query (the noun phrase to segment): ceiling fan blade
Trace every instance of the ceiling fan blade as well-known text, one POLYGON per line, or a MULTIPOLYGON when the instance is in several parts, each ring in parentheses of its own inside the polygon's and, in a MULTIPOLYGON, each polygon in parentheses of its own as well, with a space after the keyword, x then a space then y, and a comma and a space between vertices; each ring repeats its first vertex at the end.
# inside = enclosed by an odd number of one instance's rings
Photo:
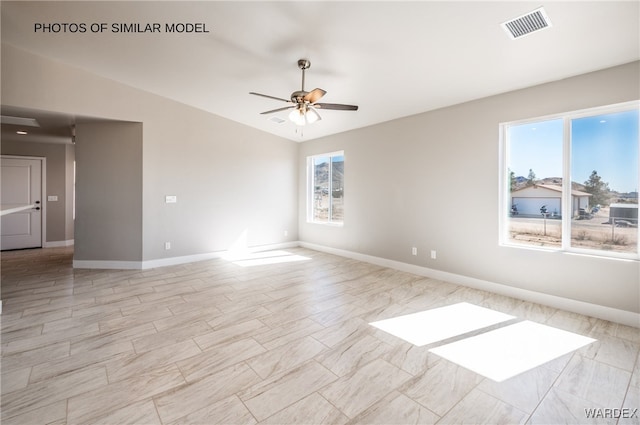
POLYGON ((323 109, 334 110, 338 110, 357 111, 359 106, 355 105, 335 104, 333 103, 316 103, 312 105, 317 108, 323 109))
POLYGON ((267 114, 282 111, 289 109, 295 108, 297 106, 295 105, 291 105, 293 106, 289 106, 272 110, 267 111, 259 113, 262 114, 267 114))
POLYGON ((253 92, 248 93, 250 94, 263 97, 281 101, 287 102, 291 103, 291 101, 287 99, 281 98, 263 94, 253 92))
POLYGON ((304 100, 309 102, 310 103, 314 103, 317 101, 326 94, 325 90, 318 88, 316 88, 310 92, 306 95, 304 96, 304 100))

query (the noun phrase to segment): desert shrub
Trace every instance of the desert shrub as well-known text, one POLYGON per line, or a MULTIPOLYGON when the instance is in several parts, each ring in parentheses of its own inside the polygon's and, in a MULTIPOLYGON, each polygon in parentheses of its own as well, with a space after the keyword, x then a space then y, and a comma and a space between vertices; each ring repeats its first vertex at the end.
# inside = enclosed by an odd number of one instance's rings
POLYGON ((623 235, 615 235, 612 237, 607 238, 604 242, 604 244, 608 245, 623 246, 627 245, 628 242, 626 237, 623 235))
POLYGON ((590 240, 591 238, 589 234, 586 230, 580 230, 574 237, 574 239, 579 241, 590 240))

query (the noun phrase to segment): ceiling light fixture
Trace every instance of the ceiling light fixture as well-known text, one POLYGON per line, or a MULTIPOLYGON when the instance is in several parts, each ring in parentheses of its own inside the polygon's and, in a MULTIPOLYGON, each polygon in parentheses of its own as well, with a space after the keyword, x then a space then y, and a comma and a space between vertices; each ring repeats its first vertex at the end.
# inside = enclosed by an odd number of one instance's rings
POLYGON ((318 113, 315 108, 305 103, 306 104, 300 104, 297 108, 293 109, 289 115, 289 119, 293 122, 298 125, 303 126, 307 124, 311 124, 322 119, 318 113))
POLYGON ((28 133, 28 132, 23 130, 20 130, 16 131, 16 134, 23 135, 27 135, 28 133))

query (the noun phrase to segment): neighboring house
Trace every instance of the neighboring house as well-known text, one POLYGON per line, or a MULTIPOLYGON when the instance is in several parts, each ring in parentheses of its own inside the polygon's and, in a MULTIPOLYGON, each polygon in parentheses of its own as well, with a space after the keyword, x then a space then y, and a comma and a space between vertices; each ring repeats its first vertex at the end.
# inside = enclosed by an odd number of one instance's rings
MULTIPOLYGON (((526 187, 512 192, 512 205, 515 205, 520 215, 540 215, 541 211, 541 207, 546 205, 547 212, 552 216, 560 216, 562 211, 562 187, 554 185, 533 185, 535 186, 526 187)), ((572 190, 572 216, 578 215, 581 208, 587 209, 589 206, 589 198, 592 194, 576 190, 572 190)))

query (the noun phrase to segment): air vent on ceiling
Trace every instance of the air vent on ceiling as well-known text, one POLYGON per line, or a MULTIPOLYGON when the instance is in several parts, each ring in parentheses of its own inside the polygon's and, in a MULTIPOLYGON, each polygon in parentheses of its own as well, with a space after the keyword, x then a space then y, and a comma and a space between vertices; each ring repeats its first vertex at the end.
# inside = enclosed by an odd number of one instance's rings
POLYGON ((501 24, 503 28, 512 39, 517 39, 532 33, 552 26, 551 22, 548 17, 543 7, 541 7, 531 12, 501 24))
POLYGON ((287 121, 279 117, 275 116, 272 117, 268 119, 268 120, 277 124, 281 124, 287 121))
POLYGON ((10 116, 2 115, 0 123, 4 124, 8 124, 21 126, 40 127, 40 125, 35 118, 29 118, 10 116))

